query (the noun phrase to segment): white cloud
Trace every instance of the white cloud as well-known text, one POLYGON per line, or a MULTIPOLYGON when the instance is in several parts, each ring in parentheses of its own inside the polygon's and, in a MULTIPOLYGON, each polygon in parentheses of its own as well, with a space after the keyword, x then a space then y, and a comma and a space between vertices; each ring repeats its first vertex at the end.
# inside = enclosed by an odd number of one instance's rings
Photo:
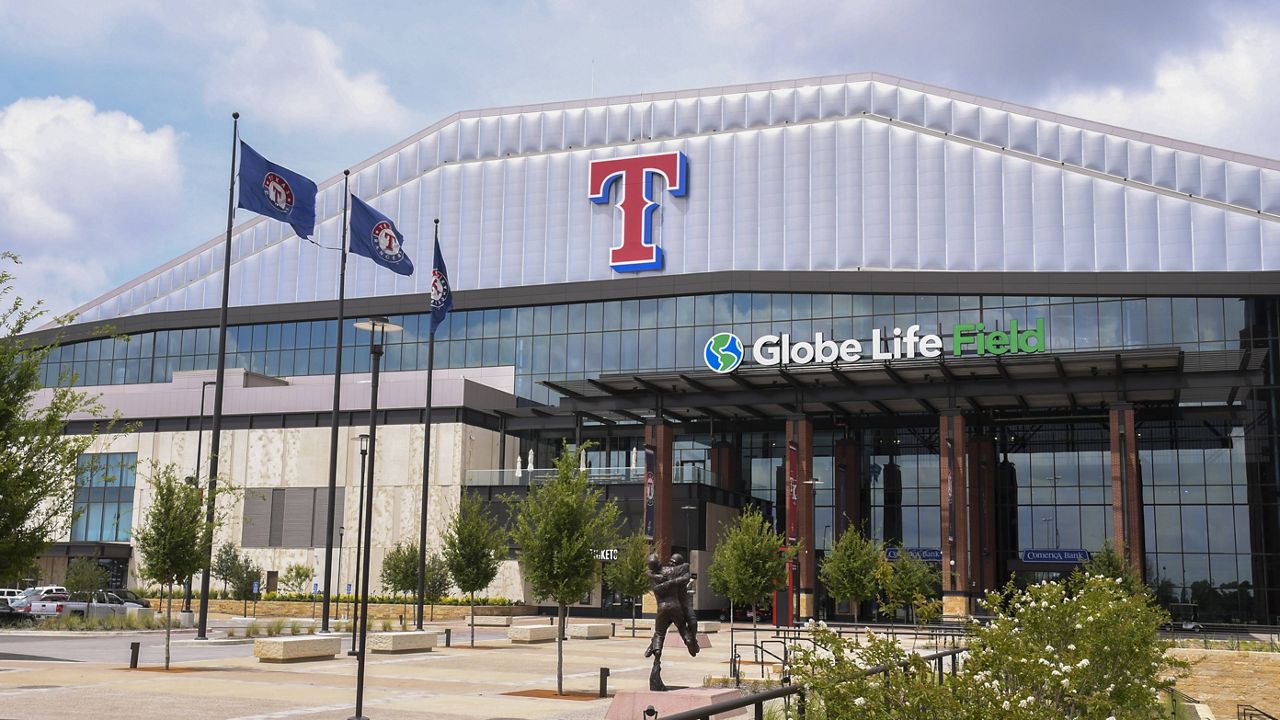
POLYGON ((1185 56, 1168 56, 1158 66, 1151 86, 1132 90, 1113 88, 1052 95, 1040 104, 1055 111, 1207 145, 1280 159, 1280 136, 1275 131, 1275 118, 1280 115, 1280 97, 1274 93, 1274 79, 1280 72, 1280 25, 1242 23, 1230 26, 1224 48, 1185 56))
POLYGON ((168 126, 150 131, 127 113, 98 110, 92 102, 79 98, 23 98, 0 110, 0 246, 21 256, 24 264, 17 269, 16 294, 32 300, 43 298, 54 312, 64 312, 96 295, 114 270, 124 267, 153 250, 138 243, 158 242, 181 211, 183 173, 178 154, 177 134, 168 126))
POLYGON ((230 52, 219 54, 210 69, 205 88, 206 101, 240 111, 286 132, 300 129, 330 133, 371 130, 395 133, 406 131, 412 122, 410 112, 394 98, 386 85, 376 73, 350 74, 343 66, 343 50, 325 34, 317 29, 287 23, 270 26, 261 22, 258 27, 238 35, 230 52))

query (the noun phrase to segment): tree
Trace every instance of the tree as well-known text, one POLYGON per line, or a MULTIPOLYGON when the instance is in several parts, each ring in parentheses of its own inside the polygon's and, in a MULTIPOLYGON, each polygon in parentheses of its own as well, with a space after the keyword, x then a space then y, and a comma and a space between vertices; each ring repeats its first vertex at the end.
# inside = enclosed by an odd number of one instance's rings
POLYGON ((229 584, 233 583, 239 575, 242 563, 241 555, 235 545, 231 543, 225 543, 219 547, 211 567, 211 574, 223 581, 224 596, 227 592, 229 584))
POLYGON ((1148 592, 1148 588, 1143 582, 1141 578, 1116 550, 1114 545, 1110 540, 1106 540, 1102 551, 1091 554, 1090 559, 1078 568, 1077 572, 1112 578, 1119 579, 1127 591, 1136 595, 1148 592))
POLYGON ((91 618, 95 591, 106 589, 109 579, 109 572, 98 563, 96 559, 83 557, 73 559, 69 562, 63 584, 69 592, 77 596, 87 595, 88 605, 86 612, 86 619, 91 618))
MULTIPOLYGON (((2 264, 21 264, 16 255, 0 251, 0 329, 0 578, 21 577, 48 545, 67 531, 73 519, 78 460, 111 423, 85 434, 64 435, 65 426, 73 413, 101 417, 105 410, 96 397, 72 389, 74 375, 63 372, 41 406, 36 406, 35 395, 41 387, 42 363, 57 346, 53 343, 19 336, 31 330, 48 314, 41 301, 31 303, 13 296, 12 275, 2 264)), ((59 326, 70 321, 71 316, 51 318, 59 326)))
POLYGON ((851 606, 857 623, 860 603, 876 596, 876 570, 883 553, 881 544, 866 537, 858 529, 850 529, 843 533, 826 556, 819 570, 820 579, 830 596, 840 602, 848 602, 851 606))
POLYGON ((795 553, 795 548, 783 550, 787 540, 781 533, 776 532, 758 509, 749 507, 730 525, 726 526, 715 550, 709 571, 711 588, 730 599, 730 626, 732 634, 732 608, 735 603, 752 607, 753 625, 753 642, 758 641, 758 606, 770 599, 774 590, 786 580, 789 562, 795 553))
POLYGON ((518 547, 522 571, 533 592, 539 599, 550 598, 558 604, 557 663, 557 694, 563 695, 563 645, 568 605, 577 601, 593 589, 599 569, 598 550, 617 545, 620 526, 620 513, 615 501, 606 498, 602 489, 589 483, 587 472, 581 468, 580 455, 590 444, 584 444, 572 452, 565 446, 555 461, 556 474, 543 484, 529 486, 528 493, 516 509, 512 538, 518 547))
POLYGON ((384 557, 380 577, 383 588, 391 594, 402 594, 402 612, 406 594, 416 592, 417 585, 418 555, 417 543, 403 544, 398 541, 384 557))
POLYGON ((448 592, 452 584, 448 566, 439 553, 431 552, 426 555, 425 566, 424 601, 431 605, 430 616, 430 621, 434 622, 434 605, 440 601, 448 592))
POLYGON ((883 607, 889 608, 895 618, 897 609, 905 606, 908 610, 909 618, 914 620, 916 607, 940 595, 940 572, 934 569, 925 561, 909 553, 906 549, 898 546, 896 560, 891 562, 882 555, 876 574, 876 580, 882 600, 883 607))
POLYGON ((288 592, 300 594, 308 593, 315 575, 312 566, 300 563, 295 563, 287 566, 280 578, 280 583, 288 592))
POLYGON ((201 489, 180 478, 174 465, 152 467, 152 475, 149 479, 152 491, 152 502, 148 505, 142 525, 134 534, 135 544, 142 558, 141 573, 143 577, 167 588, 165 651, 165 669, 169 670, 173 595, 173 585, 201 571, 207 561, 207 556, 203 551, 211 540, 213 524, 205 521, 201 489))
POLYGON ((474 619, 475 593, 487 587, 496 576, 500 563, 507 553, 506 534, 486 511, 482 502, 477 496, 463 492, 459 505, 446 530, 444 538, 444 558, 452 578, 459 591, 468 595, 470 600, 471 629, 470 644, 474 648, 474 619))
POLYGON ((650 544, 643 534, 637 533, 624 540, 619 548, 617 559, 605 566, 605 578, 611 587, 632 599, 631 613, 632 617, 632 638, 636 635, 635 621, 636 607, 640 602, 642 597, 651 589, 648 575, 647 558, 651 551, 650 544))

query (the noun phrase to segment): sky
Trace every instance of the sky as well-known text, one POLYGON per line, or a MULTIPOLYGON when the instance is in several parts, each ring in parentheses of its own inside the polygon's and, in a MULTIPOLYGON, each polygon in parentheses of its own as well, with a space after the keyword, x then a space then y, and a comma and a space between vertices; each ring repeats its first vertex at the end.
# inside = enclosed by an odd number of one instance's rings
POLYGON ((43 299, 52 312, 66 312, 220 234, 224 226, 233 110, 241 112, 241 135, 263 154, 320 182, 458 110, 873 71, 1237 151, 1280 158, 1280 96, 1267 81, 1280 76, 1280 2, 1255 0, 1142 1, 926 0, 745 0, 627 3, 545 0, 537 2, 398 0, 363 3, 305 0, 190 2, 182 0, 0 0, 0 249, 21 256, 13 291, 23 299, 43 299))

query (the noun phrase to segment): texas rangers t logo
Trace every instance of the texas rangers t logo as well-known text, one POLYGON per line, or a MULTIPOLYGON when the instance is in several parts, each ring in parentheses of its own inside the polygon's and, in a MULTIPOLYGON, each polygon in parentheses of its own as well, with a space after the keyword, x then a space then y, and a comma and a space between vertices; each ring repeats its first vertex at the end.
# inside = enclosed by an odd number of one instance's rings
POLYGON ((687 157, 682 151, 623 157, 591 161, 589 196, 594 203, 603 204, 609 202, 611 189, 617 180, 622 180, 615 206, 622 212, 622 236, 620 244, 611 249, 610 264, 615 272, 631 272, 660 269, 663 265, 663 250, 654 244, 652 236, 652 216, 658 205, 653 196, 653 179, 656 174, 664 177, 669 194, 676 197, 684 197, 687 191, 687 157))

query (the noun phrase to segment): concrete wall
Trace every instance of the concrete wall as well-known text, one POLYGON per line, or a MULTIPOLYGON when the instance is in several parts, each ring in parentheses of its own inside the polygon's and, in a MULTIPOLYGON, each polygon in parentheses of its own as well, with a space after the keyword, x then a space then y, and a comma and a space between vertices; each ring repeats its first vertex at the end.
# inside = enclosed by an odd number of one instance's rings
MULTIPOLYGON (((257 488, 324 487, 328 482, 329 428, 224 430, 219 476, 239 490, 232 496, 224 496, 218 511, 227 519, 216 534, 215 545, 229 542, 239 545, 243 526, 243 489, 257 488)), ((372 532, 371 584, 377 592, 383 556, 397 542, 417 543, 419 526, 423 425, 395 425, 379 427, 376 453, 372 532)), ((439 551, 444 526, 457 505, 461 483, 468 470, 493 468, 498 466, 498 434, 490 430, 457 423, 433 424, 427 549, 439 551)), ((99 438, 90 452, 137 452, 138 482, 134 497, 134 530, 143 520, 152 495, 147 479, 155 465, 176 464, 181 474, 189 474, 196 463, 198 433, 193 431, 137 434, 99 438)), ((359 494, 360 460, 358 437, 367 428, 345 427, 339 430, 338 485, 346 490, 341 524, 345 527, 340 578, 335 578, 335 589, 354 581, 359 494)), ((309 548, 248 548, 244 551, 267 571, 283 572, 289 564, 300 563, 314 568, 319 583, 323 570, 323 547, 309 548)), ((485 594, 520 599, 524 595, 505 577, 485 594)), ((137 584, 137 556, 130 562, 130 583, 137 584)), ((509 439, 508 457, 514 465, 515 439, 509 439)), ((201 477, 207 477, 207 461, 201 468, 201 477)), ((207 456, 209 438, 207 432, 203 447, 207 456)))

